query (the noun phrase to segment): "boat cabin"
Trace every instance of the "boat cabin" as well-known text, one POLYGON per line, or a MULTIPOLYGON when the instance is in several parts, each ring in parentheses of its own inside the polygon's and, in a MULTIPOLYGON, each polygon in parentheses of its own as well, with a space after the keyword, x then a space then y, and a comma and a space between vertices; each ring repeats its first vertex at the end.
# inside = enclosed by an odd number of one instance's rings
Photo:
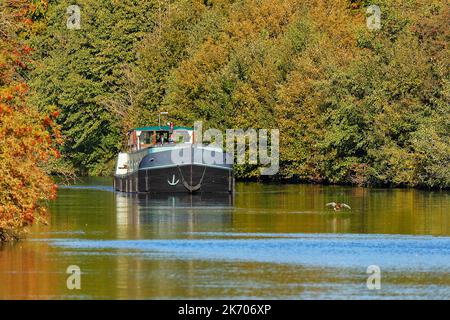
POLYGON ((145 148, 156 147, 167 145, 171 145, 179 143, 193 143, 193 129, 188 127, 180 126, 175 126, 171 123, 170 125, 162 126, 149 126, 136 128, 128 132, 128 145, 129 151, 137 151, 145 148))

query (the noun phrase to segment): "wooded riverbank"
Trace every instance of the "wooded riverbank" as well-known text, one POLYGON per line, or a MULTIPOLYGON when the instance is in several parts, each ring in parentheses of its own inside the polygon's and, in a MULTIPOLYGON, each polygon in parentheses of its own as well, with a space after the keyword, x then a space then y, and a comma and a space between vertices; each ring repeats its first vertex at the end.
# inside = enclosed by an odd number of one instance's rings
POLYGON ((50 174, 111 175, 117 153, 126 145, 126 132, 131 128, 158 124, 158 114, 163 110, 175 124, 189 126, 199 119, 208 128, 276 129, 280 130, 280 169, 276 177, 262 178, 256 165, 239 165, 234 168, 237 179, 285 182, 448 189, 450 185, 450 123, 449 30, 450 4, 443 0, 379 0, 374 2, 380 12, 368 11, 368 2, 360 0, 241 0, 183 0, 103 1, 85 0, 78 6, 69 1, 4 0, 0 5, 0 168, 0 230, 20 230, 45 216, 48 201, 56 197, 56 188, 50 174), (369 22, 379 19, 377 28, 369 22))

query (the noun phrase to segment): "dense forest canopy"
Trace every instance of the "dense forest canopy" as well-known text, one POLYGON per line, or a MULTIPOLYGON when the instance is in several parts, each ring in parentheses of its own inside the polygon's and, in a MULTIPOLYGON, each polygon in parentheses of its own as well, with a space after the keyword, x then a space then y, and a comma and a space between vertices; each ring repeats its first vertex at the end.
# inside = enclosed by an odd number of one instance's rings
MULTIPOLYGON (((61 150, 63 157, 82 174, 111 174, 116 153, 121 149, 125 132, 135 126, 156 124, 158 111, 168 111, 176 125, 192 125, 194 120, 203 120, 205 126, 221 129, 232 128, 280 128, 280 173, 274 178, 327 183, 347 183, 363 185, 450 187, 449 32, 448 23, 450 17, 449 2, 442 0, 375 0, 371 1, 339 0, 119 0, 102 1, 86 0, 54 1, 50 0, 36 20, 33 34, 26 39, 33 49, 34 68, 27 74, 32 91, 31 102, 43 111, 57 109, 62 113, 58 118, 66 142, 61 150), (381 10, 381 30, 372 30, 366 26, 367 8, 376 4, 381 10), (80 29, 67 29, 67 6, 75 4, 80 7, 80 29)), ((237 177, 258 179, 259 170, 251 166, 240 166, 236 168, 237 177)))

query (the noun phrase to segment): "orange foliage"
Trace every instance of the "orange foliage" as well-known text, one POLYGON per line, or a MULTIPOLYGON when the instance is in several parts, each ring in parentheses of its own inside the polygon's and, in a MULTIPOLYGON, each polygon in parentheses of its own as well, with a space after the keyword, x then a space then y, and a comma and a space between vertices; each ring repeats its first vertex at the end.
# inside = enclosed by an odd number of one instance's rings
POLYGON ((17 34, 29 28, 33 1, 17 0, 7 0, 0 13, 2 22, 2 30, 0 34, 0 95, 0 241, 16 236, 27 226, 38 220, 43 219, 46 213, 45 202, 56 197, 56 187, 51 179, 40 166, 53 157, 58 157, 59 153, 55 148, 60 141, 60 135, 53 119, 58 115, 56 111, 49 115, 41 115, 36 108, 27 104, 28 86, 21 75, 26 72, 31 48, 23 44, 17 34))

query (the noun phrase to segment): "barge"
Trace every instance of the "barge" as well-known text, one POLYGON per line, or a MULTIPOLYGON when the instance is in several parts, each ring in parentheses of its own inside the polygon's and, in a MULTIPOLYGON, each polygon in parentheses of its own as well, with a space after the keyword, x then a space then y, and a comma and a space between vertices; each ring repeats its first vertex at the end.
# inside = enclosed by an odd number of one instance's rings
POLYGON ((233 193, 235 183, 232 164, 227 164, 227 154, 220 148, 195 143, 195 135, 193 129, 188 127, 175 126, 171 123, 166 126, 153 126, 137 128, 128 132, 128 151, 119 153, 114 176, 114 189, 121 192, 138 193, 233 193), (218 161, 210 162, 211 154, 218 161))

